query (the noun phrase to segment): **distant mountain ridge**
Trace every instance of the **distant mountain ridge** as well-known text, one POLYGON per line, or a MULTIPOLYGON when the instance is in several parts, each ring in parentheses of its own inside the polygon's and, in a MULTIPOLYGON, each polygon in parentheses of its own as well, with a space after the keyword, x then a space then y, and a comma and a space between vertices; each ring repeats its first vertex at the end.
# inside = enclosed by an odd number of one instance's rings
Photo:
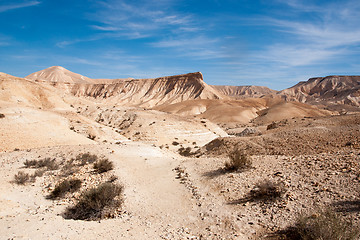
POLYGON ((204 82, 202 74, 200 72, 149 79, 92 79, 70 71, 62 67, 54 66, 29 75, 25 78, 35 81, 44 82, 62 88, 76 96, 91 97, 101 99, 107 99, 132 106, 153 107, 165 104, 170 104, 177 103, 189 100, 204 99, 237 99, 267 97, 274 97, 278 96, 287 101, 295 101, 313 104, 348 105, 360 107, 360 76, 333 76, 310 78, 308 81, 300 82, 294 86, 280 91, 273 90, 267 87, 259 86, 223 86, 209 85, 204 82))
POLYGON ((282 96, 286 100, 291 101, 295 101, 311 103, 322 102, 327 102, 333 104, 345 104, 355 106, 360 106, 360 76, 329 76, 325 77, 310 78, 308 81, 300 82, 294 86, 284 90, 280 91, 278 94, 282 96))
POLYGON ((258 97, 261 97, 265 95, 272 95, 277 93, 278 91, 270 89, 270 88, 263 86, 253 86, 255 85, 247 86, 236 86, 216 85, 212 85, 212 88, 213 87, 222 93, 227 96, 230 96, 236 98, 258 97))

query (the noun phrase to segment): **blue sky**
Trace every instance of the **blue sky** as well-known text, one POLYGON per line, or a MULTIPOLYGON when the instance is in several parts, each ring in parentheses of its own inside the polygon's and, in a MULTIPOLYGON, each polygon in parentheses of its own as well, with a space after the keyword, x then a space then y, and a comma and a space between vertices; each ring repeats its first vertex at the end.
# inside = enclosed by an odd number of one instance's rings
POLYGON ((93 78, 122 78, 127 77, 142 78, 155 77, 201 71, 207 83, 219 85, 261 85, 280 90, 312 77, 332 75, 360 75, 360 0, 310 0, 210 0, 206 1, 172 0, 143 1, 119 0, 0 0, 0 71, 17 76, 23 77, 33 72, 55 65, 60 65, 74 72, 93 78))

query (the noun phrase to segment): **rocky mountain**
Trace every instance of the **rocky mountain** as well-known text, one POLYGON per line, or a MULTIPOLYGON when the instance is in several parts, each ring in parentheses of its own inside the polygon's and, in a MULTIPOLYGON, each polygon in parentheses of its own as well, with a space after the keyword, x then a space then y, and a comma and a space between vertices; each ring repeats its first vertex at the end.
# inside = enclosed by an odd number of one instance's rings
POLYGON ((283 90, 278 93, 280 95, 286 100, 303 102, 314 103, 341 104, 345 104, 355 106, 360 106, 360 76, 328 76, 326 77, 322 77, 312 78, 307 81, 301 82, 290 88, 283 90))
POLYGON ((64 68, 56 66, 29 75, 25 78, 44 83, 48 83, 59 88, 63 88, 70 93, 76 96, 83 97, 90 97, 102 100, 125 104, 131 106, 152 107, 166 103, 175 103, 195 99, 226 99, 229 98, 204 82, 202 74, 199 72, 180 75, 163 77, 152 79, 116 79, 112 80, 96 79, 92 79, 69 71, 64 68))
POLYGON ((216 85, 212 85, 212 87, 213 87, 225 95, 228 96, 238 99, 250 97, 261 97, 265 95, 273 95, 277 93, 277 91, 263 86, 252 86, 254 85, 248 86, 230 86, 216 85))

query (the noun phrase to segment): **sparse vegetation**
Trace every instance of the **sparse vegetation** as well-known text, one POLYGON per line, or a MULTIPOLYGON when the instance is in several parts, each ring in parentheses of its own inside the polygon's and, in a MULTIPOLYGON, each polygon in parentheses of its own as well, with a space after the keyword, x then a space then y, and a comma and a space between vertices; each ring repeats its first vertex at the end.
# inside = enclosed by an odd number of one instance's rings
POLYGON ((284 231, 283 235, 289 240, 330 240, 353 240, 358 239, 360 235, 360 231, 358 227, 354 226, 351 221, 346 220, 337 213, 331 209, 322 210, 310 215, 300 215, 297 220, 297 221, 293 227, 290 227, 284 231))
POLYGON ((98 160, 98 156, 94 154, 86 153, 81 153, 83 154, 79 154, 76 158, 76 160, 80 162, 79 165, 83 166, 84 165, 89 163, 93 163, 97 161, 98 160))
POLYGON ((0 118, 5 118, 5 115, 1 113, 0 114, 0 118))
POLYGON ((176 146, 180 144, 178 143, 180 142, 174 141, 173 140, 172 145, 176 146))
POLYGON ((57 164, 55 159, 47 158, 39 160, 26 160, 24 163, 25 167, 28 168, 45 168, 48 170, 57 170, 59 167, 59 165, 57 164))
POLYGON ((107 182, 102 184, 95 188, 91 188, 91 189, 81 194, 79 202, 75 206, 67 208, 64 214, 65 219, 86 220, 97 220, 99 219, 113 217, 115 210, 121 206, 122 200, 121 195, 123 191, 123 186, 121 185, 107 182))
POLYGON ((19 185, 23 185, 30 180, 30 175, 26 173, 22 172, 24 171, 19 171, 18 173, 14 175, 14 182, 19 185))
POLYGON ((252 161, 250 157, 240 150, 238 149, 237 149, 229 154, 228 155, 229 159, 230 160, 225 162, 225 170, 228 171, 235 171, 244 170, 251 167, 252 165, 252 161))
POLYGON ((264 180, 266 181, 259 182, 255 187, 250 193, 250 198, 253 200, 275 200, 282 197, 286 191, 286 190, 285 186, 283 182, 277 182, 269 180, 264 180))
POLYGON ((187 147, 187 148, 182 147, 178 149, 178 153, 182 156, 190 156, 195 154, 191 152, 191 147, 187 147))
POLYGON ((94 162, 94 166, 93 166, 95 170, 99 173, 103 173, 111 170, 115 167, 114 166, 112 162, 105 158, 105 159, 98 160, 95 164, 94 162))
POLYGON ((56 185, 54 189, 47 198, 50 199, 54 199, 63 197, 66 193, 70 192, 74 192, 78 190, 81 186, 81 180, 77 179, 72 179, 70 180, 65 180, 56 185))

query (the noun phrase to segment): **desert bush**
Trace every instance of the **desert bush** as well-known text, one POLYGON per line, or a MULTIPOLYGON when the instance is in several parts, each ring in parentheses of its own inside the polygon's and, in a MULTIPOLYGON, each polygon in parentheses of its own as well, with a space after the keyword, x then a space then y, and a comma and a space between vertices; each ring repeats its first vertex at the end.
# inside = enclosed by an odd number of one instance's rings
POLYGON ((180 142, 174 141, 173 140, 172 145, 176 146, 180 144, 178 143, 180 142))
POLYGON ((59 165, 57 164, 55 159, 47 158, 43 159, 37 160, 26 160, 24 163, 25 167, 30 168, 47 168, 47 170, 57 170, 59 167, 59 165))
POLYGON ((96 220, 104 218, 111 217, 111 215, 115 209, 121 206, 122 200, 121 195, 123 191, 123 186, 121 185, 107 182, 102 184, 95 188, 90 189, 87 191, 81 194, 79 201, 75 206, 67 208, 64 214, 65 219, 86 220, 96 220))
POLYGON ((360 235, 360 231, 358 227, 354 226, 352 222, 344 219, 343 217, 330 208, 326 209, 327 210, 322 209, 313 214, 309 215, 301 214, 298 218, 294 226, 290 227, 284 231, 287 239, 292 240, 353 240, 358 239, 360 235))
POLYGON ((234 171, 243 170, 251 167, 252 163, 252 161, 250 157, 241 151, 241 150, 238 149, 228 154, 229 159, 230 160, 225 162, 225 170, 230 171, 234 171))
POLYGON ((5 118, 5 115, 1 113, 0 114, 0 118, 5 118))
POLYGON ((23 185, 30 180, 30 178, 29 174, 25 173, 21 171, 18 172, 18 173, 14 175, 14 182, 19 185, 23 185))
POLYGON ((35 182, 37 177, 39 177, 43 176, 43 175, 45 171, 46 170, 38 169, 34 172, 35 173, 30 176, 30 180, 31 182, 35 182))
POLYGON ((97 161, 98 160, 98 156, 94 154, 86 153, 81 153, 83 154, 79 154, 76 158, 76 160, 80 162, 79 165, 83 166, 84 165, 88 163, 93 163, 97 161))
POLYGON ((66 177, 67 176, 73 175, 75 173, 79 171, 79 167, 75 165, 74 165, 72 161, 69 162, 68 162, 62 167, 61 171, 61 175, 66 177))
POLYGON ((77 179, 72 179, 70 180, 65 180, 56 185, 54 189, 47 198, 50 199, 54 199, 63 197, 66 193, 70 192, 74 192, 81 188, 81 180, 77 179))
POLYGON ((101 173, 109 171, 113 169, 114 167, 113 163, 107 159, 106 158, 104 159, 98 160, 95 164, 94 162, 94 166, 93 166, 95 170, 99 173, 101 173))
POLYGON ((279 198, 283 196, 286 191, 286 190, 285 186, 283 182, 277 182, 269 180, 264 180, 266 181, 259 182, 255 187, 250 193, 250 198, 254 200, 274 200, 279 198))

